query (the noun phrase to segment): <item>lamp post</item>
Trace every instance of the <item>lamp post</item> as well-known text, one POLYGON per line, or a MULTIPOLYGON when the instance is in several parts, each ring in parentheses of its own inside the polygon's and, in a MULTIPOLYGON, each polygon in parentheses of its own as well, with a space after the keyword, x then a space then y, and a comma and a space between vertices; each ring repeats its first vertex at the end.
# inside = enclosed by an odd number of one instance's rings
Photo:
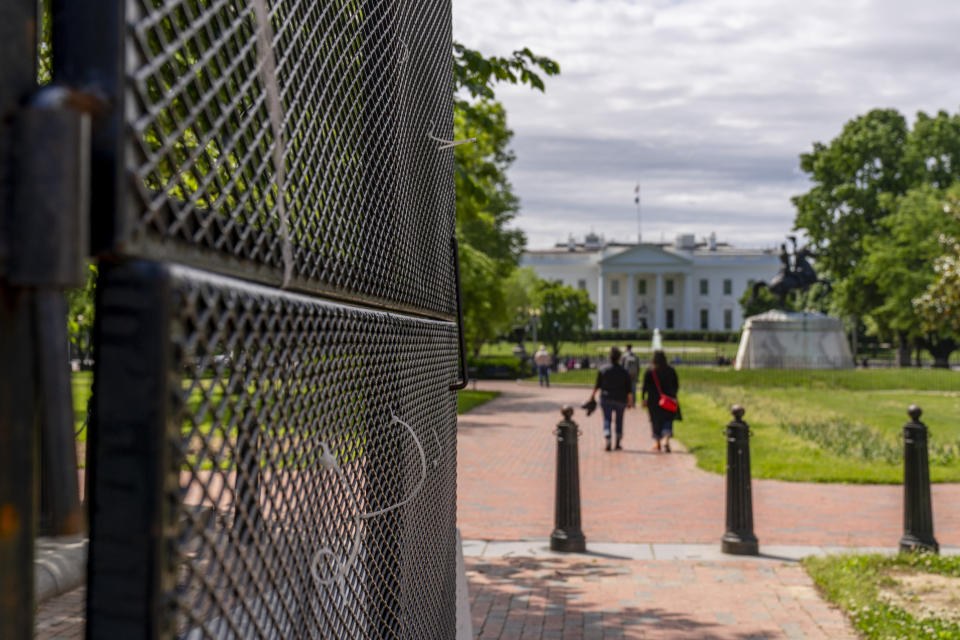
POLYGON ((539 317, 541 314, 541 310, 535 308, 530 310, 530 320, 532 327, 533 346, 532 351, 536 351, 538 347, 538 339, 537 330, 539 322, 539 317))

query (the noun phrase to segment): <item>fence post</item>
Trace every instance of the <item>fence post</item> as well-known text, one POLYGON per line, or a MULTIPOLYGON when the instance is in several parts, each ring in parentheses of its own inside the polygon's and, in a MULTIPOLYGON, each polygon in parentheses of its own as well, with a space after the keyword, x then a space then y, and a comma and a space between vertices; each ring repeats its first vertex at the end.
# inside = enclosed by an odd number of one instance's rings
POLYGON ((578 454, 578 425, 572 421, 573 407, 566 405, 562 410, 563 419, 558 424, 555 433, 557 437, 557 457, 555 507, 555 528, 551 535, 550 546, 552 551, 575 552, 582 552, 586 551, 585 538, 581 529, 581 517, 578 454))
POLYGON ((904 533, 899 542, 900 552, 919 551, 939 552, 939 546, 933 534, 932 506, 930 488, 927 436, 927 427, 919 419, 923 411, 918 405, 911 405, 907 412, 911 420, 903 426, 904 452, 904 533))
POLYGON ((746 409, 739 405, 735 405, 730 409, 734 419, 726 426, 727 452, 726 517, 726 531, 722 538, 721 549, 723 553, 742 555, 755 555, 759 554, 758 541, 753 530, 749 435, 749 427, 742 419, 746 409))

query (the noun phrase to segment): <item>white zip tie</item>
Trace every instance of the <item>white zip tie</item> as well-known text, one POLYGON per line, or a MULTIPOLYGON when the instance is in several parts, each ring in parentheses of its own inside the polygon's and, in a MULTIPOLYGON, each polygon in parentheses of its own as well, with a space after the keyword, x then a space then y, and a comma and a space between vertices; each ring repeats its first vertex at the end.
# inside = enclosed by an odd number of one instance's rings
POLYGON ((443 150, 455 147, 463 144, 472 143, 477 141, 476 137, 458 140, 447 140, 439 138, 427 132, 427 137, 434 141, 442 144, 436 150, 443 150))
POLYGON ((281 289, 287 288, 292 278, 293 267, 292 246, 290 237, 288 216, 285 200, 285 171, 283 133, 283 112, 279 86, 276 71, 276 63, 272 47, 273 31, 266 0, 254 0, 253 5, 257 23, 257 49, 261 64, 260 71, 266 94, 266 102, 274 138, 273 153, 273 160, 275 171, 274 179, 277 189, 284 271, 281 289))
POLYGON ((448 140, 437 137, 432 132, 435 124, 431 121, 429 131, 426 133, 426 137, 436 142, 441 143, 441 146, 437 148, 438 151, 455 147, 464 144, 476 142, 478 138, 474 137, 460 140, 448 140))
MULTIPOLYGON (((357 513, 354 517, 355 529, 349 553, 331 578, 321 578, 317 569, 320 558, 325 557, 338 558, 337 553, 331 548, 326 546, 316 551, 309 565, 312 576, 318 585, 328 585, 339 584, 341 591, 345 589, 344 578, 358 558, 360 550, 360 525, 362 520, 367 520, 394 511, 414 500, 421 490, 426 480, 427 470, 426 454, 418 436, 411 425, 398 417, 391 409, 391 420, 388 426, 400 423, 409 431, 420 456, 422 471, 420 480, 407 498, 393 505, 373 512, 357 513)), ((332 470, 339 478, 342 484, 348 488, 355 508, 359 509, 359 502, 352 486, 348 482, 336 457, 330 450, 326 441, 319 440, 323 452, 317 459, 321 466, 332 470)), ((439 435, 437 441, 439 447, 439 435)))

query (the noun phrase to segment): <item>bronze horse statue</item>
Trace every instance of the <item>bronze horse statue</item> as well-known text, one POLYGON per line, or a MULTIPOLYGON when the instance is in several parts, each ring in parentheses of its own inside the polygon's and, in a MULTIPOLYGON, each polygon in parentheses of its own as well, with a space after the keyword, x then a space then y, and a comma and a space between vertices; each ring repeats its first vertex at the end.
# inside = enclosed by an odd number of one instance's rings
POLYGON ((825 284, 828 289, 832 288, 829 281, 818 277, 808 259, 815 256, 807 246, 797 249, 795 236, 788 236, 793 245, 792 265, 790 255, 785 244, 782 244, 780 257, 782 264, 780 271, 768 282, 760 281, 754 283, 750 304, 755 301, 761 288, 765 287, 772 293, 779 296, 780 307, 784 307, 786 303, 786 296, 793 290, 804 290, 817 283, 825 284))

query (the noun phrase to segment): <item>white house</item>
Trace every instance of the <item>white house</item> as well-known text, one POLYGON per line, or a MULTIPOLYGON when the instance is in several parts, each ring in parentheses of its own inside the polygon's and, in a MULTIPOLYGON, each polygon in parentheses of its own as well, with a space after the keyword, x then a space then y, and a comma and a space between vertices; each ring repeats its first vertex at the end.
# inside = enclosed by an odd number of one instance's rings
POLYGON ((598 307, 593 321, 595 329, 678 329, 739 330, 743 320, 738 300, 753 281, 768 280, 777 273, 781 265, 778 252, 771 249, 743 249, 717 242, 715 234, 701 242, 687 234, 677 236, 675 243, 607 243, 591 232, 583 242, 571 241, 546 250, 528 250, 522 257, 522 266, 531 266, 540 278, 561 281, 567 285, 586 290, 590 298, 598 307))

